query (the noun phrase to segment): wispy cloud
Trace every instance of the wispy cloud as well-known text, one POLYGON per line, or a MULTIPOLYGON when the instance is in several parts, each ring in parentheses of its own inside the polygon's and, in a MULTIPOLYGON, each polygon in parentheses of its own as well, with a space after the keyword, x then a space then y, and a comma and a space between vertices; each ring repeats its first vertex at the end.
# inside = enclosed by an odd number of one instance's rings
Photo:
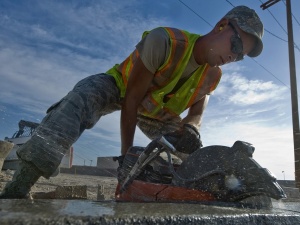
MULTIPOLYGON (((140 9, 140 1, 124 1, 112 2, 108 0, 100 1, 78 2, 49 2, 31 1, 25 3, 6 1, 0 15, 0 60, 1 64, 0 71, 1 80, 0 84, 1 94, 1 104, 7 104, 15 110, 1 106, 1 125, 3 129, 3 136, 8 136, 13 133, 18 121, 25 118, 37 122, 44 116, 47 108, 68 93, 79 80, 89 75, 105 71, 117 63, 121 62, 133 50, 140 39, 143 32, 166 23, 163 14, 159 16, 149 12, 145 14, 140 9)), ((102 155, 120 155, 119 113, 115 113, 106 117, 101 118, 100 122, 91 130, 86 131, 82 138, 75 144, 76 152, 87 159, 102 155)), ((137 128, 136 144, 141 145, 146 138, 137 128)))
POLYGON ((226 99, 228 103, 233 104, 244 106, 249 106, 255 104, 275 102, 275 101, 282 100, 284 95, 288 93, 286 87, 277 85, 271 81, 253 80, 248 79, 241 74, 237 72, 227 73, 224 74, 219 88, 215 91, 215 96, 224 99, 226 99))
POLYGON ((0 88, 4 94, 2 99, 3 103, 17 104, 24 107, 24 109, 37 112, 43 107, 43 113, 49 105, 63 97, 74 85, 78 81, 86 76, 100 72, 104 72, 116 63, 120 63, 134 48, 144 30, 153 28, 162 23, 164 19, 145 15, 133 8, 139 5, 139 1, 131 2, 121 1, 117 4, 110 1, 93 1, 88 3, 70 2, 35 2, 36 6, 25 14, 27 6, 10 3, 12 8, 0 15, 0 27, 4 32, 0 36, 0 56, 1 66, 0 70, 1 78, 0 88), (13 9, 23 8, 22 13, 13 13, 13 9), (135 14, 131 14, 133 9, 135 14))
MULTIPOLYGON (((264 167, 266 167, 276 174, 281 174, 282 170, 289 171, 293 171, 293 154, 291 122, 291 116, 286 115, 289 108, 289 91, 286 87, 275 84, 271 81, 267 81, 252 79, 246 77, 247 72, 244 68, 238 67, 224 68, 224 74, 219 86, 211 97, 208 107, 204 115, 203 124, 201 128, 201 133, 205 146, 216 145, 232 146, 236 140, 240 140, 252 143, 256 148, 254 158, 264 167), (282 164, 280 159, 285 160, 286 164, 282 164)), ((287 172, 289 177, 293 177, 292 173, 287 172)))

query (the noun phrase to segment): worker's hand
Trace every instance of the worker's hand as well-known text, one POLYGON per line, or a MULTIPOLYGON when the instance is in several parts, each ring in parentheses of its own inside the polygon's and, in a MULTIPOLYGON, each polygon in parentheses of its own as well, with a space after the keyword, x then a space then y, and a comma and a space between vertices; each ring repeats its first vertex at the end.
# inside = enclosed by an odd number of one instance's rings
POLYGON ((174 132, 164 135, 165 138, 174 146, 176 150, 183 153, 190 154, 203 146, 202 143, 199 132, 198 132, 197 128, 189 124, 184 124, 182 128, 174 132))

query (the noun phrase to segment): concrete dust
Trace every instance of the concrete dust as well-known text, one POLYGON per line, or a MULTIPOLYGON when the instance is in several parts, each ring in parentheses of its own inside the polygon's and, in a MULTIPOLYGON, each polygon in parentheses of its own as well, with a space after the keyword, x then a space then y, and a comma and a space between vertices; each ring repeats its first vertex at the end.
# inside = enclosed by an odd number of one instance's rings
MULTIPOLYGON (((46 193, 55 191, 59 186, 82 186, 87 185, 87 199, 96 201, 98 195, 99 197, 98 188, 102 197, 101 200, 114 200, 115 189, 117 184, 117 178, 109 177, 97 176, 85 175, 71 174, 59 173, 57 176, 46 179, 42 177, 38 180, 36 184, 31 188, 31 194, 38 192, 44 192, 46 193)), ((1 171, 0 176, 0 191, 3 190, 7 182, 11 181, 14 171, 10 170, 1 171)))

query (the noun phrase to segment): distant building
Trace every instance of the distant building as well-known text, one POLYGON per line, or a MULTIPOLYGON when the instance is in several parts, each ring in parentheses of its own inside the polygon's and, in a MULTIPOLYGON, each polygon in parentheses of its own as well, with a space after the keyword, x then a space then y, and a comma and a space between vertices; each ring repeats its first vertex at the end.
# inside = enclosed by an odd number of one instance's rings
POLYGON ((118 162, 114 161, 112 157, 98 157, 97 160, 97 166, 90 166, 74 165, 70 168, 60 168, 60 172, 62 173, 73 174, 88 175, 97 176, 112 177, 116 178, 117 174, 118 162))

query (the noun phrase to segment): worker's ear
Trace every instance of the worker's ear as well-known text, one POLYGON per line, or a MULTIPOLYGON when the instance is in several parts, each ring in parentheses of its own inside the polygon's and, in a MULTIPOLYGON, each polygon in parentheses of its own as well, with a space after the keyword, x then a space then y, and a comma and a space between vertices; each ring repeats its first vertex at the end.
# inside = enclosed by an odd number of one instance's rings
POLYGON ((216 25, 214 29, 216 31, 214 32, 219 32, 221 31, 228 25, 229 21, 227 18, 225 18, 221 19, 216 25))

